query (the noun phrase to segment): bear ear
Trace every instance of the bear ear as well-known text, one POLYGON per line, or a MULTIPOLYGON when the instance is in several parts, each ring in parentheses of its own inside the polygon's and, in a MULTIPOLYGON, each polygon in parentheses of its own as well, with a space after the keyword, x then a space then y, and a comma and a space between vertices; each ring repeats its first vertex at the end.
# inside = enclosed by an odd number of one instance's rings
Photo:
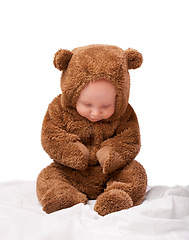
POLYGON ((143 59, 142 54, 138 52, 138 51, 134 49, 128 48, 125 52, 127 56, 128 64, 128 69, 135 69, 140 67, 143 61, 143 59))
POLYGON ((73 54, 71 51, 67 50, 59 49, 61 50, 58 50, 55 54, 53 63, 56 68, 61 71, 64 70, 62 71, 66 70, 66 69, 71 58, 73 54))

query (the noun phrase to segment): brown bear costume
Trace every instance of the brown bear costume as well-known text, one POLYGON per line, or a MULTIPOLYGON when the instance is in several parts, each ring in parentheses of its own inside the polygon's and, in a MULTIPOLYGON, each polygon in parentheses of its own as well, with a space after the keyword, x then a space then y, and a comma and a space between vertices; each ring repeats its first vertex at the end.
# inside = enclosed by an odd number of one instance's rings
POLYGON ((118 47, 106 45, 91 45, 89 46, 77 48, 72 51, 60 49, 55 55, 54 60, 54 64, 56 68, 62 71, 61 80, 61 87, 62 93, 53 100, 49 105, 43 123, 41 137, 42 145, 44 149, 54 162, 40 172, 37 181, 37 195, 45 213, 51 213, 58 210, 70 207, 79 203, 87 203, 88 199, 96 199, 94 210, 103 216, 107 214, 129 208, 142 203, 145 195, 147 184, 147 177, 143 166, 134 160, 139 152, 141 145, 138 121, 134 111, 128 102, 130 87, 130 78, 128 69, 136 69, 143 63, 142 55, 137 51, 133 49, 129 49, 125 51, 118 47), (89 83, 99 79, 105 79, 111 82, 115 86, 116 92, 116 96, 115 111, 111 117, 97 122, 91 122, 86 118, 81 116, 76 110, 76 103, 79 97, 81 90, 89 83))

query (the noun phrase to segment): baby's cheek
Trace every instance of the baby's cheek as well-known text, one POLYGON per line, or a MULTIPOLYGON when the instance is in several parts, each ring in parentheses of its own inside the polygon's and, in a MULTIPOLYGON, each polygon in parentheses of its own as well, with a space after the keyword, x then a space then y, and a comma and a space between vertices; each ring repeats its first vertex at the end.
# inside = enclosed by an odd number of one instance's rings
POLYGON ((112 116, 114 112, 114 109, 110 109, 110 110, 106 112, 106 119, 112 116))
POLYGON ((89 114, 87 109, 83 109, 79 112, 78 112, 81 116, 86 117, 88 117, 89 114))
POLYGON ((84 107, 79 104, 77 106, 76 104, 76 109, 79 114, 83 116, 85 112, 85 111, 84 107))

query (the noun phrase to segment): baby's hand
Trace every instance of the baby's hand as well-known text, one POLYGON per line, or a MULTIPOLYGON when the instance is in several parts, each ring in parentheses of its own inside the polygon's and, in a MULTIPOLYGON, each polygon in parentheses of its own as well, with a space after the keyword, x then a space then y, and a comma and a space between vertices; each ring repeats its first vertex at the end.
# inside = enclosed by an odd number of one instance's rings
POLYGON ((103 169, 103 173, 106 174, 110 173, 118 169, 119 169, 120 165, 124 164, 122 158, 118 152, 114 151, 111 147, 105 146, 106 147, 102 147, 96 154, 98 160, 100 164, 103 169))

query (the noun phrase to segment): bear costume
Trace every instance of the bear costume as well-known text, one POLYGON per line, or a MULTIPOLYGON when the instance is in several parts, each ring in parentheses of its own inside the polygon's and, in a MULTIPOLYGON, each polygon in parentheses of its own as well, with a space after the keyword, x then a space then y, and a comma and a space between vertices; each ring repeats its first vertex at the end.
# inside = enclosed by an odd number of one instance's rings
POLYGON ((43 121, 41 136, 41 142, 44 149, 54 162, 41 171, 37 179, 36 189, 38 198, 45 212, 50 213, 82 203, 86 204, 89 199, 96 199, 94 210, 101 216, 124 209, 141 204, 145 195, 147 184, 147 175, 142 165, 135 160, 141 146, 139 126, 136 114, 129 103, 130 81, 129 69, 135 69, 141 66, 143 59, 141 54, 136 49, 128 49, 125 51, 116 46, 104 45, 91 45, 77 48, 72 51, 60 49, 54 56, 54 66, 62 72, 61 79, 61 87, 62 93, 53 100, 49 105, 43 121), (116 91, 115 110, 109 118, 94 122, 79 114, 75 108, 81 92, 87 85, 101 79, 108 81, 114 86, 116 91))

